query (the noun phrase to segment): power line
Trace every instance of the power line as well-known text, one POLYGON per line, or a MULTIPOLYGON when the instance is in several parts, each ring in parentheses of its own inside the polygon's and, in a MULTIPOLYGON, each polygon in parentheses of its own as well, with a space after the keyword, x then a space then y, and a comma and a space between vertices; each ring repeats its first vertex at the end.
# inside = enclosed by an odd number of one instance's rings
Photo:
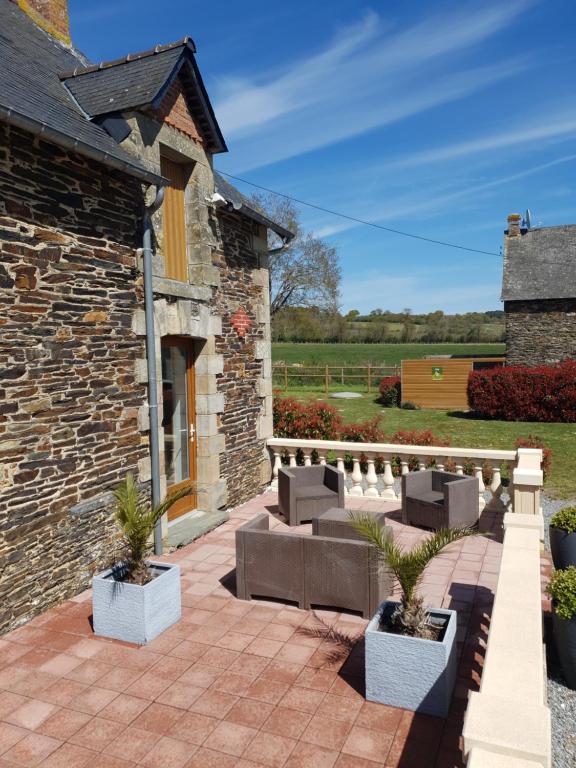
POLYGON ((500 257, 501 254, 473 248, 449 242, 438 240, 424 236, 395 229, 326 208, 291 196, 233 175, 222 170, 218 170, 219 173, 227 177, 261 190, 289 200, 297 204, 306 206, 324 213, 342 218, 362 225, 371 227, 391 233, 402 236, 469 252, 492 256, 500 257))

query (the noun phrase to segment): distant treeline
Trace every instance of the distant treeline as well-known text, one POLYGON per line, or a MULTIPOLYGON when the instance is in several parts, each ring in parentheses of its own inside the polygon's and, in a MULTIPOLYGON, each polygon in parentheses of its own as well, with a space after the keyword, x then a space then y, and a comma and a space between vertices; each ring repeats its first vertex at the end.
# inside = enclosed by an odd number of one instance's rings
POLYGON ((409 308, 399 313, 378 309, 374 310, 367 315, 362 315, 355 309, 344 315, 334 312, 328 312, 313 308, 289 307, 277 312, 273 317, 272 326, 273 341, 282 342, 365 343, 407 343, 414 342, 427 343, 450 342, 458 343, 503 342, 505 338, 504 312, 500 310, 449 315, 439 310, 426 314, 414 314, 409 308))

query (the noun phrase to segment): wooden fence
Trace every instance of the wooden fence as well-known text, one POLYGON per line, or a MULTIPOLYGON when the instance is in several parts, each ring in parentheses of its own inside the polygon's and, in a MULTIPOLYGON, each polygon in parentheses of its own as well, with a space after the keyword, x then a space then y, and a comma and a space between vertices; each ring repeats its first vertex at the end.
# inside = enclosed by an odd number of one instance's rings
POLYGON ((273 364, 273 386, 286 391, 293 388, 316 386, 323 389, 326 394, 335 386, 342 387, 349 385, 365 388, 368 393, 377 390, 381 379, 388 376, 400 376, 400 366, 396 365, 392 366, 367 364, 362 366, 330 365, 307 366, 301 365, 288 365, 283 363, 273 364))

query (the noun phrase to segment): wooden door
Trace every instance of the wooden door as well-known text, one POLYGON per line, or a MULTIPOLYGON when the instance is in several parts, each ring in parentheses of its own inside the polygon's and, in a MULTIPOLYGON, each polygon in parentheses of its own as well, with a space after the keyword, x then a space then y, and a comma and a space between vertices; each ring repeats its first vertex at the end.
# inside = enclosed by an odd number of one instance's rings
POLYGON ((186 245, 186 231, 184 195, 188 173, 187 167, 162 156, 161 161, 161 174, 170 181, 170 185, 166 187, 163 208, 163 251, 166 277, 183 282, 188 282, 188 269, 186 245))
MULTIPOLYGON (((189 340, 176 337, 162 338, 162 370, 164 450, 168 494, 195 482, 196 477, 195 393, 194 378, 194 358, 193 343, 189 340)), ((193 493, 178 501, 168 512, 168 520, 171 521, 196 508, 197 496, 193 493)))

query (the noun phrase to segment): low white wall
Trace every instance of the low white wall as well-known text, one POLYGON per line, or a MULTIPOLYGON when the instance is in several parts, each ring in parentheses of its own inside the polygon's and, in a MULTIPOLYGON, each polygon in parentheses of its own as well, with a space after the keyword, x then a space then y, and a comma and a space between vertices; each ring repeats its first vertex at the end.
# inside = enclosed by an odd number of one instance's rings
POLYGON ((546 674, 542 624, 540 563, 542 528, 542 515, 516 513, 506 513, 504 520, 505 529, 502 559, 491 620, 480 690, 470 694, 464 725, 464 752, 468 759, 467 768, 532 768, 536 765, 551 768, 551 734, 550 713, 546 700, 546 674))

